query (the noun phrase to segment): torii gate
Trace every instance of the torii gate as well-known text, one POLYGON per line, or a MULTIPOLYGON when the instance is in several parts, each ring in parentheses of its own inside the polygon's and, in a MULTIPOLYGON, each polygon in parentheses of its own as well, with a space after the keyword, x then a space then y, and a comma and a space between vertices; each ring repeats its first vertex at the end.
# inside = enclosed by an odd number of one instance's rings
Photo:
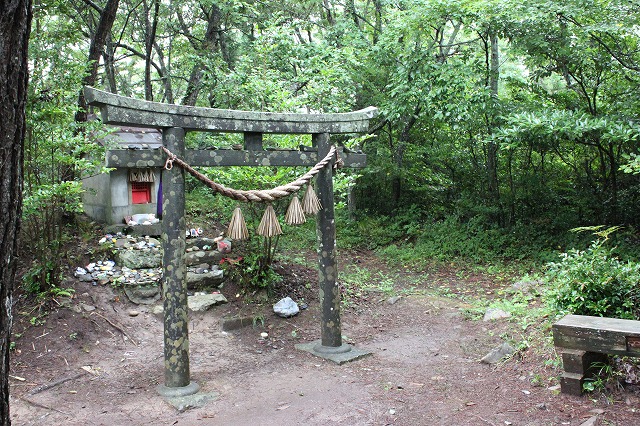
MULTIPOLYGON (((350 113, 308 114, 239 111, 163 104, 120 96, 85 86, 84 94, 89 105, 100 107, 103 124, 126 125, 161 129, 163 146, 192 166, 312 166, 330 151, 330 133, 360 133, 368 131, 370 119, 376 115, 377 109, 373 107, 350 113), (184 144, 186 131, 231 132, 244 134, 244 150, 186 150, 184 144), (311 134, 313 149, 265 151, 262 146, 263 133, 288 134, 311 134)), ((192 395, 198 391, 198 385, 190 380, 185 249, 185 214, 184 170, 178 166, 162 172, 163 219, 162 220, 165 384, 158 388, 163 396, 171 397, 192 395)), ((333 183, 333 161, 318 173, 316 187, 322 207, 317 216, 317 223, 320 303, 322 308, 321 337, 319 341, 295 346, 324 358, 340 363, 358 358, 369 353, 342 343, 340 312, 340 295, 337 279, 333 183)), ((106 167, 162 167, 167 157, 162 150, 109 150, 106 167)), ((360 168, 365 167, 366 155, 339 151, 345 167, 360 168)))

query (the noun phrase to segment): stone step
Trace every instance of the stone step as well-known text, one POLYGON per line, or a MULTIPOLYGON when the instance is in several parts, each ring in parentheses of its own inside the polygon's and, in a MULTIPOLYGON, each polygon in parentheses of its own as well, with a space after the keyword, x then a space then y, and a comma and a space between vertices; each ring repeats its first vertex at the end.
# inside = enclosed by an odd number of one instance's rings
POLYGON ((207 272, 203 272, 187 271, 187 288, 190 290, 199 290, 207 288, 214 288, 219 286, 223 283, 224 279, 224 275, 223 271, 219 269, 215 266, 213 270, 207 270, 207 272))
MULTIPOLYGON (((146 246, 141 249, 135 249, 136 244, 132 244, 125 239, 118 239, 115 243, 116 247, 120 248, 115 255, 117 264, 131 269, 136 269, 157 268, 162 266, 162 250, 159 242, 150 247, 146 246)), ((210 240, 213 245, 209 245, 207 239, 195 239, 187 248, 185 255, 185 265, 190 266, 206 263, 217 265, 225 255, 221 253, 216 249, 208 249, 211 247, 216 248, 215 242, 210 240), (208 250, 202 250, 203 247, 208 250)))

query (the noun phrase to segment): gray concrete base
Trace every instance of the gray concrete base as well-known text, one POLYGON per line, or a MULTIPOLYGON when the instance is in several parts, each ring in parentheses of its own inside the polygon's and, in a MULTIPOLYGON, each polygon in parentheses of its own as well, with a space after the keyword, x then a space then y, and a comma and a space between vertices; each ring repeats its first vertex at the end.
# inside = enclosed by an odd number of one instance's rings
POLYGON ((192 381, 187 386, 179 387, 168 387, 164 385, 160 385, 156 388, 159 394, 164 397, 170 398, 179 397, 183 397, 191 395, 196 394, 200 388, 197 383, 192 381))
POLYGON ((320 339, 309 343, 299 344, 294 345, 296 349, 308 352, 318 357, 332 361, 340 365, 347 362, 357 360, 373 353, 371 351, 365 350, 353 347, 351 345, 345 344, 338 347, 333 347, 323 346, 320 339))
POLYGON ((158 393, 171 405, 178 411, 182 412, 192 408, 198 408, 202 407, 207 403, 217 398, 218 394, 214 392, 210 393, 199 393, 200 388, 198 384, 194 382, 190 382, 188 386, 174 388, 160 385, 157 388, 158 393))

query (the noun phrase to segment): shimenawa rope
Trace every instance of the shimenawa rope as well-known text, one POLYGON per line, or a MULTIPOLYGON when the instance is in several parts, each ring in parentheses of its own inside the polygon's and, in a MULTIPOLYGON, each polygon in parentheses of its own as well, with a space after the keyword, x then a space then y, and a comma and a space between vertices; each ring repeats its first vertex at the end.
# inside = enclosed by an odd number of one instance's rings
MULTIPOLYGON (((237 190, 232 188, 228 188, 215 182, 196 170, 187 163, 168 150, 165 146, 161 147, 168 157, 165 164, 165 170, 171 170, 174 162, 196 178, 215 191, 225 196, 239 201, 254 202, 273 201, 277 199, 286 197, 293 193, 299 191, 302 186, 306 184, 323 168, 330 163, 333 157, 338 155, 335 146, 331 146, 327 155, 304 175, 292 182, 269 190, 237 190)), ((338 165, 342 162, 340 158, 337 158, 336 163, 338 165)))

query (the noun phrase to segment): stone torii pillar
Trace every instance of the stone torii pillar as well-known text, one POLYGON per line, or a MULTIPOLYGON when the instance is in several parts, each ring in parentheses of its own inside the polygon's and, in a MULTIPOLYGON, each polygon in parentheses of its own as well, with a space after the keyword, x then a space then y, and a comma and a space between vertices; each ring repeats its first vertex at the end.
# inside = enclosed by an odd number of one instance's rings
MULTIPOLYGON (((164 359, 165 383, 158 388, 160 395, 171 397, 191 395, 199 391, 199 386, 190 380, 188 325, 187 291, 185 255, 186 243, 185 239, 186 223, 184 215, 185 205, 185 171, 179 167, 175 167, 170 170, 163 169, 162 174, 163 217, 162 224, 163 268, 163 280, 162 291, 164 307, 164 359)), ((180 157, 184 155, 184 147, 185 131, 181 127, 163 129, 163 145, 180 157)))
MULTIPOLYGON (((333 178, 333 161, 319 172, 316 179, 316 189, 322 208, 317 214, 318 261, 319 267, 318 280, 322 313, 321 328, 321 340, 309 343, 297 344, 296 348, 335 362, 339 364, 357 359, 367 355, 371 352, 356 348, 342 342, 341 320, 340 315, 341 296, 337 280, 338 274, 336 256, 336 233, 334 209, 333 178)), ((312 135, 313 145, 318 147, 318 154, 321 158, 329 152, 330 146, 330 135, 326 133, 312 135)))
MULTIPOLYGON (((362 133, 368 130, 369 120, 375 116, 377 109, 373 107, 351 113, 309 114, 253 112, 171 105, 139 100, 116 95, 85 86, 85 96, 89 105, 100 107, 103 123, 162 129, 164 146, 193 166, 313 166, 329 152, 331 133, 362 133), (224 132, 244 133, 244 150, 185 150, 184 137, 187 131, 224 132), (263 133, 286 134, 311 134, 313 148, 304 150, 265 150, 262 146, 263 133)), ((178 167, 163 171, 163 222, 162 226, 163 266, 165 384, 159 387, 160 394, 170 397, 191 395, 198 391, 199 386, 190 380, 185 254, 184 183, 184 171, 178 167)), ((297 348, 341 364, 369 353, 342 343, 340 312, 340 292, 337 284, 336 243, 333 191, 333 162, 317 174, 317 191, 322 207, 317 217, 319 282, 322 311, 321 340, 312 343, 296 345, 297 348)), ((160 150, 108 150, 106 167, 162 167, 165 163, 165 154, 160 150)), ((366 162, 365 154, 345 152, 339 148, 339 154, 346 167, 363 168, 366 162)))

